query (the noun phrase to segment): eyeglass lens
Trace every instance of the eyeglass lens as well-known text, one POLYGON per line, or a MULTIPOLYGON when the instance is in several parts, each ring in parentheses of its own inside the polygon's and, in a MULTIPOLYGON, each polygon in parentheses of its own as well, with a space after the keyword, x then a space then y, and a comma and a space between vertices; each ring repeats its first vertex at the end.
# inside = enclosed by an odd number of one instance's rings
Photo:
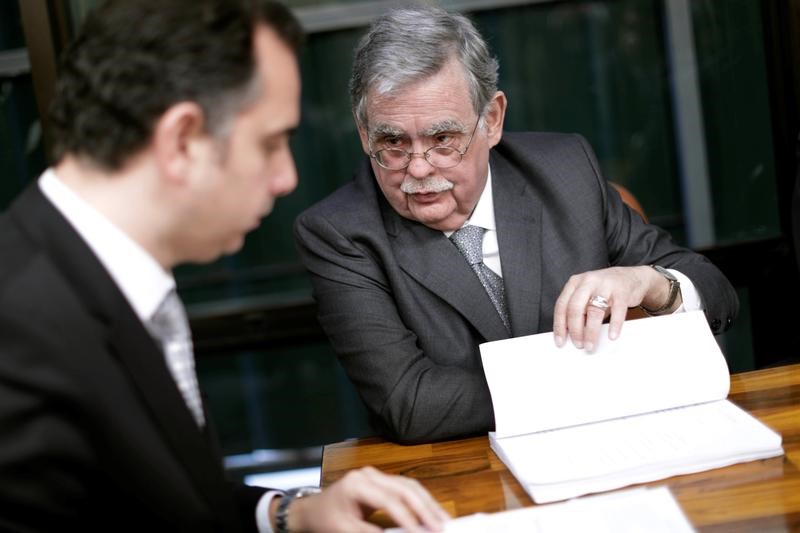
MULTIPOLYGON (((448 168, 457 165, 461 160, 462 156, 460 152, 454 148, 450 147, 433 147, 424 152, 425 159, 432 165, 438 168, 448 168)), ((375 156, 379 164, 389 169, 399 170, 409 165, 411 160, 411 154, 402 149, 383 149, 376 152, 375 156)))

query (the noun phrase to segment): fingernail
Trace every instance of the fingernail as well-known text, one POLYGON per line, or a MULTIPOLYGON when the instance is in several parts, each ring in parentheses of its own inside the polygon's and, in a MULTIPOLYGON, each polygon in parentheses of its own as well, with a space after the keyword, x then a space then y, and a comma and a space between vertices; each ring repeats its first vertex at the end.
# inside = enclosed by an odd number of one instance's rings
POLYGON ((560 347, 563 345, 564 341, 563 337, 559 335, 556 335, 555 338, 555 342, 558 347, 560 347))
POLYGON ((594 344, 590 342, 587 342, 585 346, 586 351, 588 352, 592 352, 594 349, 594 344))
POLYGON ((609 334, 609 338, 612 340, 616 340, 619 334, 615 331, 610 331, 609 334))
POLYGON ((583 342, 581 341, 573 341, 576 348, 581 349, 583 348, 583 342))

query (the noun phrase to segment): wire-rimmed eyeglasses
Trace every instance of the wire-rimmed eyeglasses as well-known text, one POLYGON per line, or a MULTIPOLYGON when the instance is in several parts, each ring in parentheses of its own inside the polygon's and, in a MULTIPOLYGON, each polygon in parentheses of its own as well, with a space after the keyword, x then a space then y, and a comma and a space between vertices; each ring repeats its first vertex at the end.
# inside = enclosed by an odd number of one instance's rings
POLYGON ((454 167, 459 164, 469 148, 475 132, 480 121, 480 116, 474 127, 467 143, 463 150, 458 149, 450 146, 434 146, 421 153, 409 152, 407 150, 396 148, 386 148, 378 150, 374 152, 370 152, 369 156, 377 162, 379 166, 388 170, 402 170, 407 168, 414 156, 423 156, 429 164, 437 168, 444 169, 454 167))

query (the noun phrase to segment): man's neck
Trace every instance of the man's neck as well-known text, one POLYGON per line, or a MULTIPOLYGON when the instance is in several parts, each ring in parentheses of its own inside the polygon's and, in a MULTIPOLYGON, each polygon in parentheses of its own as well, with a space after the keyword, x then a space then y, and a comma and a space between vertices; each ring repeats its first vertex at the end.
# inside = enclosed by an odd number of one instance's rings
POLYGON ((152 188, 156 180, 145 159, 128 162, 121 170, 107 170, 83 158, 67 155, 54 168, 55 175, 62 183, 143 248, 167 271, 171 270, 176 263, 168 252, 158 245, 166 240, 159 236, 159 225, 158 204, 153 202, 152 188))

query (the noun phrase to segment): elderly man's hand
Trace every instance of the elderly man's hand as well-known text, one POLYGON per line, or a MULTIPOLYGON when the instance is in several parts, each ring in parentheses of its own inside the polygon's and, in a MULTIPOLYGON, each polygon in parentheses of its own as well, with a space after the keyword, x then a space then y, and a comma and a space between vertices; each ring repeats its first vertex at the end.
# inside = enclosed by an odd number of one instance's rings
POLYGON ((367 532, 381 532, 381 528, 365 521, 373 511, 381 509, 399 526, 410 532, 421 532, 440 531, 449 517, 422 485, 410 478, 385 474, 372 467, 365 467, 349 473, 319 494, 296 500, 290 504, 287 523, 289 531, 338 532, 354 533, 367 532))
MULTIPOLYGON (((576 347, 592 351, 596 348, 601 325, 606 317, 610 315, 609 328, 609 338, 613 340, 618 337, 627 313, 628 308, 643 305, 649 308, 658 308, 669 298, 669 281, 648 265, 634 267, 613 267, 570 276, 555 304, 553 330, 557 346, 563 346, 568 336, 576 347)), ((681 302, 679 295, 672 309, 679 307, 681 302)))

